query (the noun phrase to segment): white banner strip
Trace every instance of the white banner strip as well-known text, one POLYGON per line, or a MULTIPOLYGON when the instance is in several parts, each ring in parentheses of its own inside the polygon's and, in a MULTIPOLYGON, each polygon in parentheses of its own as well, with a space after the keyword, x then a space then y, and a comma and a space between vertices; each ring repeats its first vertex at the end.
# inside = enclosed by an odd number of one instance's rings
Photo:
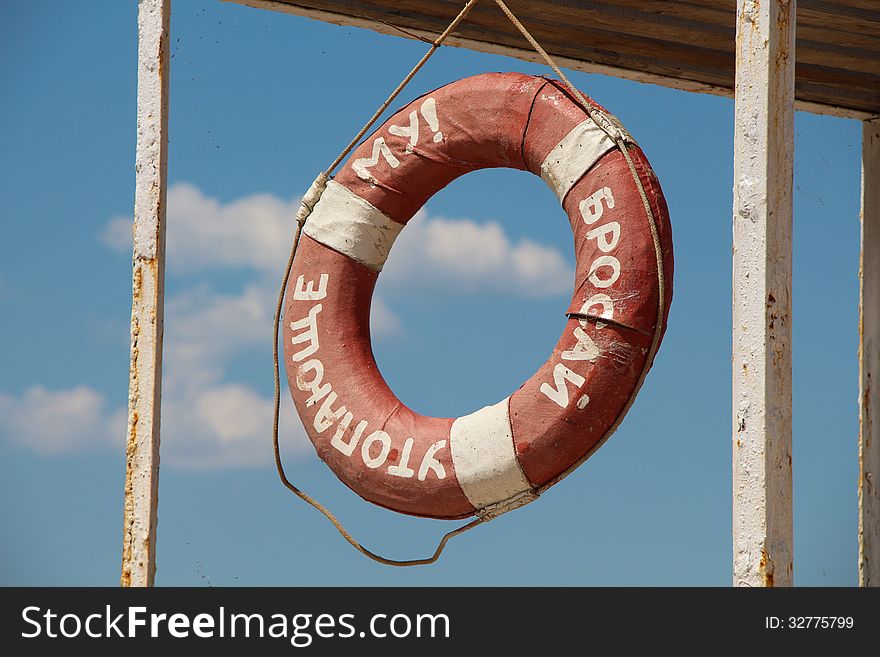
POLYGON ((615 147, 614 142, 591 119, 587 119, 573 128, 548 155, 541 166, 541 176, 562 202, 567 193, 604 154, 615 147))
POLYGON ((516 456, 509 416, 509 397, 496 404, 483 408, 469 415, 458 418, 453 422, 450 435, 450 443, 452 458, 458 480, 465 495, 475 508, 480 509, 509 499, 532 489, 523 472, 516 456))
POLYGON ((388 217, 376 208, 341 184, 331 180, 305 223, 303 232, 316 241, 378 272, 382 269, 395 240, 404 226, 388 217))

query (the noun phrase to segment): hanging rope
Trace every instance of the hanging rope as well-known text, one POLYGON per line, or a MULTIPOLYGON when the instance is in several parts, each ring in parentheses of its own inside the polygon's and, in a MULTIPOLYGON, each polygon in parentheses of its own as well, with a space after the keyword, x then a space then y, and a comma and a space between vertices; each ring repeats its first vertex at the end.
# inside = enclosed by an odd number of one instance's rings
POLYGON ((538 494, 562 480, 581 465, 585 461, 603 444, 618 427, 629 410, 642 386, 655 358, 662 335, 663 320, 666 312, 664 263, 661 243, 655 217, 648 198, 630 153, 625 134, 619 129, 617 123, 608 115, 590 104, 557 65, 553 59, 541 46, 507 6, 503 0, 495 0, 502 11, 556 74, 592 120, 614 141, 624 157, 640 195, 649 224, 655 253, 658 282, 658 304, 653 337, 645 363, 631 395, 615 421, 601 439, 579 460, 563 473, 538 489, 538 494))
POLYGON ((480 517, 444 535, 432 556, 420 559, 404 560, 389 559, 375 553, 360 544, 342 525, 332 512, 293 484, 286 475, 280 454, 279 439, 280 394, 279 341, 279 328, 285 294, 296 253, 303 225, 320 197, 333 171, 354 148, 400 93, 472 9, 478 0, 468 0, 464 7, 444 31, 432 44, 430 48, 327 169, 319 175, 302 199, 297 214, 297 221, 292 246, 283 277, 274 315, 273 343, 274 385, 273 445, 276 468, 283 485, 301 499, 322 513, 333 525, 347 542, 364 555, 377 562, 387 565, 403 567, 432 564, 439 558, 449 540, 485 521, 480 517))
POLYGON ((337 157, 326 171, 329 175, 353 149, 361 139, 424 65, 461 22, 470 12, 478 0, 469 0, 463 8, 444 31, 432 44, 426 53, 394 90, 346 147, 337 157))
MULTIPOLYGON (((478 0, 468 0, 460 12, 432 44, 427 52, 393 91, 329 167, 318 176, 301 200, 292 245, 283 276, 275 310, 273 334, 274 392, 273 445, 276 468, 283 485, 298 497, 322 513, 350 545, 369 558, 382 564, 401 567, 432 564, 437 561, 450 539, 488 521, 490 517, 480 517, 443 535, 432 556, 420 559, 396 560, 386 558, 373 552, 359 543, 327 508, 294 485, 286 475, 280 454, 279 439, 280 396, 279 329, 285 294, 304 223, 320 198, 332 172, 344 160, 400 93, 473 8, 478 0)), ((616 421, 589 453, 554 480, 544 485, 538 492, 542 491, 567 476, 589 457, 616 429, 631 406, 644 381, 656 354, 662 333, 662 323, 665 313, 665 282, 662 251, 655 218, 648 198, 628 149, 625 135, 609 116, 589 104, 583 96, 502 0, 495 0, 499 7, 562 81, 591 119, 612 139, 623 154, 640 194, 650 226, 657 262, 659 300, 654 334, 645 365, 631 395, 616 421)))

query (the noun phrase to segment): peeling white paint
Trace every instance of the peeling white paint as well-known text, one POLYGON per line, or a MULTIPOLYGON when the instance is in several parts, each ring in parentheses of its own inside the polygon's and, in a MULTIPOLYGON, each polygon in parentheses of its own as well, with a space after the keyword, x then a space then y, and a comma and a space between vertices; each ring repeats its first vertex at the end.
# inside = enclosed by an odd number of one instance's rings
POLYGON ((737 4, 734 171, 733 342, 733 584, 739 586, 783 586, 792 584, 791 395, 791 249, 793 148, 795 0, 739 0, 737 4))

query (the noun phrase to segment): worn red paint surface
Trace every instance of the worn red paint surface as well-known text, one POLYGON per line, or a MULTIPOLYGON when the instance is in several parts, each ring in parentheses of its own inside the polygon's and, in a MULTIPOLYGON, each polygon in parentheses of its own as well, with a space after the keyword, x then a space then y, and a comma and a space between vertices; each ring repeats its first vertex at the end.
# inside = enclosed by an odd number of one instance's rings
MULTIPOLYGON (((401 403, 384 381, 373 358, 369 332, 370 303, 377 273, 303 235, 290 277, 284 318, 285 361, 293 400, 319 455, 346 485, 370 502, 404 513, 439 518, 460 518, 476 512, 459 487, 449 447, 451 419, 422 417, 401 403), (319 348, 308 358, 293 361, 305 344, 291 344, 291 325, 314 314, 319 348), (317 282, 327 273, 326 296, 320 299, 294 299, 298 278, 317 282), (308 403, 319 384, 333 388, 315 403, 308 403), (324 373, 315 383, 316 367, 304 372, 303 365, 317 359, 324 373), (339 446, 358 441, 350 456, 333 444, 334 435, 339 446)), ((526 477, 536 489, 554 481, 600 442, 625 408, 644 367, 657 320, 658 282, 655 250, 642 200, 621 152, 612 149, 571 188, 563 203, 573 230, 577 266, 570 312, 601 315, 604 305, 582 306, 597 294, 607 294, 613 304, 613 323, 602 326, 594 319, 571 318, 548 361, 510 397, 510 417, 516 453, 526 477), (584 381, 580 387, 562 381, 568 398, 564 408, 541 390, 543 384, 553 385, 559 363, 584 381), (588 226, 579 207, 603 189, 610 188, 614 205, 600 199, 602 218, 588 226), (587 233, 614 221, 619 227, 617 241, 610 229, 605 234, 605 252, 587 233), (599 353, 593 360, 564 360, 563 353, 583 348, 594 344, 599 353), (601 256, 613 256, 619 263, 619 274, 608 264, 591 270, 601 256), (599 289, 590 279, 591 272, 602 285, 613 277, 613 284, 599 289)), ((481 168, 508 167, 537 173, 548 154, 586 115, 555 81, 519 74, 485 74, 455 82, 414 101, 393 116, 354 152, 335 180, 401 224, 405 224, 432 195, 459 176, 481 168), (425 135, 408 153, 409 138, 390 133, 389 125, 409 125, 411 114, 429 97, 435 99, 442 141, 430 139, 435 132, 422 122, 425 135), (400 163, 393 169, 382 156, 370 170, 373 181, 359 179, 350 162, 371 156, 375 139, 380 135, 400 163)), ((667 310, 672 294, 672 245, 668 211, 659 184, 642 152, 635 146, 631 151, 656 219, 663 254, 667 310)), ((495 400, 475 400, 475 409, 495 400)))

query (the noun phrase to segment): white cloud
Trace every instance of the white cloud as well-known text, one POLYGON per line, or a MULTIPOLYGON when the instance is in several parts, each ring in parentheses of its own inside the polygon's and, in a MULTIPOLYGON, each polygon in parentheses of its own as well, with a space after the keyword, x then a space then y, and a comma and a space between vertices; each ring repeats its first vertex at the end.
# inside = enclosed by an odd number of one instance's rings
MULTIPOLYGON (((163 442, 163 463, 189 469, 211 469, 225 467, 245 467, 265 464, 271 461, 272 402, 249 386, 232 383, 220 383, 182 395, 164 395, 162 412, 163 442)), ((280 442, 285 450, 301 456, 311 453, 311 448, 301 423, 294 413, 286 392, 282 389, 282 410, 280 424, 280 442)))
MULTIPOLYGON (((252 359, 263 364, 264 380, 271 379, 271 325, 280 273, 286 260, 297 202, 288 202, 266 195, 253 195, 225 205, 202 194, 196 187, 183 184, 170 188, 167 234, 169 272, 187 273, 182 289, 166 298, 162 418, 162 464, 192 469, 251 466, 271 462, 272 400, 253 387, 232 379, 229 373, 237 359, 252 359), (212 274, 231 270, 256 272, 256 280, 237 291, 220 292, 211 286, 212 274)), ((19 397, 0 394, 0 432, 6 439, 27 446, 42 454, 62 454, 93 446, 124 445, 126 408, 110 408, 103 394, 92 388, 83 386, 53 393, 37 386, 19 397)), ((285 389, 282 398, 281 439, 287 453, 310 454, 312 449, 285 389)), ((112 218, 100 236, 102 242, 125 254, 131 249, 131 218, 112 218)), ((395 317, 390 310, 377 313, 377 331, 396 330, 395 317)))
POLYGON ((421 211, 408 225, 397 240, 381 276, 384 289, 394 289, 431 286, 433 292, 501 293, 529 297, 543 297, 556 295, 572 289, 574 270, 560 251, 525 238, 513 242, 497 222, 491 221, 480 224, 470 220, 453 220, 440 217, 433 218, 421 211))
MULTIPOLYGON (((245 358, 263 364, 263 377, 271 377, 270 338, 279 277, 287 258, 298 200, 287 201, 268 195, 252 195, 223 205, 190 184, 176 184, 168 191, 168 271, 185 274, 182 288, 169 296, 166 302, 162 420, 162 464, 194 469, 259 465, 271 461, 272 400, 229 374, 245 358), (231 270, 251 274, 243 289, 217 292, 213 275, 231 270)), ((498 223, 432 218, 422 211, 402 234, 382 275, 383 286, 395 296, 430 287, 432 292, 499 293, 533 297, 555 295, 571 288, 572 269, 559 251, 527 239, 511 240, 498 223)), ((54 392, 37 385, 19 396, 0 393, 0 433, 13 442, 27 446, 41 454, 58 455, 82 449, 124 445, 126 409, 110 408, 102 393, 85 386, 54 392)), ((297 454, 313 453, 285 389, 283 393, 282 442, 297 454)), ((380 338, 405 332, 400 318, 381 296, 372 301, 372 334, 380 338)), ((131 249, 131 217, 111 219, 99 239, 124 254, 131 249)))
MULTIPOLYGON (((399 289, 430 285, 454 292, 498 292, 531 297, 551 296, 570 290, 573 282, 573 269, 561 251, 525 238, 513 242, 497 222, 478 223, 467 219, 455 220, 431 216, 421 210, 400 235, 381 276, 384 286, 399 289)), ((189 184, 179 183, 169 189, 168 251, 167 263, 170 270, 191 272, 238 268, 252 269, 277 279, 288 256, 298 200, 285 201, 270 195, 252 195, 224 205, 189 184)), ((131 249, 131 217, 112 219, 101 236, 102 241, 122 253, 131 249)))
MULTIPOLYGON (((167 252, 166 265, 173 271, 190 273, 235 268, 246 268, 277 275, 286 261, 295 224, 295 216, 299 203, 298 199, 286 201, 267 194, 251 195, 226 204, 205 195, 191 184, 179 183, 172 186, 168 191, 167 252)), ((116 217, 110 221, 100 236, 102 241, 115 250, 126 253, 131 250, 132 217, 116 217)))
POLYGON ((371 335, 376 336, 393 336, 401 334, 403 331, 401 319, 384 301, 381 297, 375 296, 372 303, 370 319, 371 321, 371 335))
POLYGON ((264 286, 249 286, 237 293, 216 293, 204 284, 186 289, 169 299, 166 305, 165 338, 165 360, 168 364, 166 381, 172 391, 192 386, 201 387, 221 380, 228 361, 241 352, 271 349, 271 326, 274 309, 270 291, 264 286))
POLYGON ((114 440, 122 442, 125 429, 125 413, 118 409, 108 409, 104 396, 87 386, 79 386, 68 390, 51 391, 41 386, 34 386, 17 397, 0 392, 0 433, 9 440, 44 455, 62 455, 88 448, 105 447, 112 444, 114 440))
MULTIPOLYGON (((264 364, 262 371, 266 380, 271 377, 271 326, 274 309, 273 293, 268 288, 254 285, 236 294, 219 294, 204 285, 187 289, 169 300, 166 319, 165 371, 162 413, 164 462, 193 469, 258 465, 271 461, 272 402, 250 386, 229 380, 228 371, 234 358, 248 358, 264 364)), ((301 423, 294 413, 286 389, 282 389, 281 441, 299 454, 308 454, 311 449, 301 423)))
MULTIPOLYGON (((236 384, 223 384, 207 387, 188 396, 164 395, 162 406, 162 464, 189 469, 204 469, 261 465, 271 461, 272 403, 247 386, 236 384)), ((0 392, 0 437, 45 456, 62 456, 82 450, 115 447, 125 446, 126 410, 122 408, 110 409, 104 395, 86 385, 59 391, 51 391, 36 385, 17 397, 0 392)), ((281 440, 283 447, 295 454, 308 454, 308 445, 301 424, 289 404, 282 405, 281 440)))
MULTIPOLYGON (((252 357, 265 364, 265 378, 271 378, 271 324, 274 307, 269 290, 252 285, 237 293, 221 295, 202 285, 189 288, 169 299, 166 305, 162 413, 162 464, 191 469, 263 465, 271 461, 272 401, 249 385, 227 380, 232 359, 252 357)), ((85 386, 53 392, 37 385, 19 397, 0 393, 0 436, 45 455, 60 455, 94 447, 125 446, 126 408, 111 408, 103 394, 85 386)), ((286 392, 282 391, 281 439, 286 452, 302 455, 311 453, 311 448, 286 392)))

